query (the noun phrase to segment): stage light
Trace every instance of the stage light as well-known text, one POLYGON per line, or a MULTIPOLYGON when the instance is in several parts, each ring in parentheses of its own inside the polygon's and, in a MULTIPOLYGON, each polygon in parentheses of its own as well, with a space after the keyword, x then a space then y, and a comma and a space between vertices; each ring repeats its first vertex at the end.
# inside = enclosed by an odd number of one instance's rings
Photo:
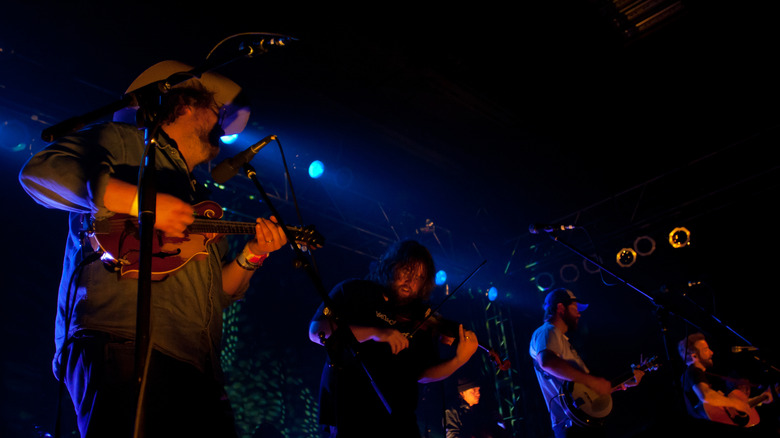
POLYGON ((227 135, 220 137, 221 142, 227 145, 232 144, 237 140, 238 136, 238 134, 233 134, 231 135, 227 135))
POLYGON ((625 268, 632 266, 636 261, 636 252, 631 248, 623 248, 617 253, 616 258, 617 264, 622 267, 625 268))
MULTIPOLYGON (((593 263, 587 260, 583 260, 583 266, 584 270, 590 274, 594 274, 600 272, 600 268, 593 263)), ((602 258, 594 254, 591 254, 591 259, 595 260, 597 263, 602 264, 602 258)))
POLYGON ((535 277, 530 280, 534 281, 538 289, 543 292, 548 290, 552 288, 555 283, 554 278, 551 274, 546 272, 542 272, 535 277))
POLYGON ((638 255, 643 256, 647 256, 653 253, 656 248, 656 244, 655 240, 650 237, 645 235, 646 236, 640 236, 635 239, 633 246, 633 248, 638 255))
POLYGON ((435 278, 435 284, 439 286, 445 284, 447 279, 447 275, 445 271, 444 270, 440 270, 436 273, 435 278))
POLYGON ((572 264, 568 264, 561 266, 559 272, 560 278, 561 276, 562 281, 569 283, 576 282, 579 277, 579 270, 576 265, 572 264))
POLYGON ((672 230, 669 235, 669 241, 670 245, 674 248, 681 248, 690 245, 690 231, 684 227, 677 227, 672 230))
POLYGON ((493 301, 497 298, 498 292, 496 287, 490 287, 487 294, 489 301, 493 301))
POLYGON ((30 131, 25 124, 17 120, 12 119, 1 122, 0 124, 0 148, 13 152, 21 151, 29 145, 32 139, 31 136, 30 131))
POLYGON ((310 178, 316 179, 322 176, 324 172, 325 168, 324 164, 318 160, 314 160, 310 165, 308 170, 310 178))

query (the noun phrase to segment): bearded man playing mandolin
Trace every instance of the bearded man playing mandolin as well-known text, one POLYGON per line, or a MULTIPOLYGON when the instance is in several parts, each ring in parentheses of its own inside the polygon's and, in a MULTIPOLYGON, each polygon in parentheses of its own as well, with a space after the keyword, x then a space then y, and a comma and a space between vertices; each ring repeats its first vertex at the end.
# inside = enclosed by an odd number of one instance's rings
MULTIPOLYGON (((28 194, 45 207, 68 211, 70 228, 59 292, 55 339, 56 350, 53 363, 55 376, 65 383, 73 401, 81 436, 131 437, 136 427, 136 385, 133 362, 139 282, 101 263, 102 249, 93 247, 90 240, 90 222, 122 214, 138 216, 137 180, 145 149, 145 131, 130 123, 101 123, 59 139, 33 156, 21 171, 20 182, 28 194)), ((258 218, 253 237, 235 259, 230 261, 226 239, 210 240, 203 254, 151 285, 151 303, 149 345, 153 348, 147 358, 142 415, 139 425, 145 436, 236 436, 232 413, 222 384, 219 351, 222 333, 222 310, 246 291, 251 277, 267 255, 286 244, 286 235, 273 220, 258 218)), ((193 205, 205 200, 207 193, 191 174, 195 166, 213 159, 218 152, 220 134, 241 132, 248 117, 248 108, 237 104, 240 88, 228 79, 210 72, 177 84, 162 96, 157 112, 160 130, 150 129, 149 140, 155 142, 156 195, 155 228, 169 238, 183 238, 196 217, 193 205)), ((131 86, 128 92, 193 68, 174 61, 164 61, 146 70, 131 86)))

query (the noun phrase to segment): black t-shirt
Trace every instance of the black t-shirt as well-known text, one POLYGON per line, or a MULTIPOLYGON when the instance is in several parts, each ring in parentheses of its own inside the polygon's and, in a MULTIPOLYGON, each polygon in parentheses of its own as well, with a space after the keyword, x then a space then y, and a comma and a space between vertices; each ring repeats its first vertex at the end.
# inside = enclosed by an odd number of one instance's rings
MULTIPOLYGON (((326 343, 331 359, 325 366, 322 376, 320 394, 320 423, 339 426, 340 436, 419 436, 415 413, 418 396, 418 380, 425 369, 438 362, 438 347, 430 332, 420 329, 410 340, 410 346, 396 355, 392 354, 390 347, 387 343, 369 340, 356 346, 357 359, 352 356, 340 331, 330 337, 326 343), (390 416, 367 375, 369 374, 393 412, 390 416)), ((339 284, 330 293, 334 309, 342 326, 357 325, 396 329, 403 333, 411 333, 425 308, 422 304, 399 307, 386 300, 385 295, 389 291, 382 286, 368 280, 349 280, 339 284)), ((321 307, 313 319, 319 319, 323 312, 321 307)))
POLYGON ((778 437, 776 424, 768 418, 753 427, 741 427, 728 423, 724 424, 720 422, 710 420, 705 411, 702 403, 692 388, 699 383, 707 383, 714 390, 727 394, 733 389, 727 381, 716 375, 709 373, 691 365, 684 372, 682 378, 682 385, 686 407, 691 419, 688 423, 682 424, 680 429, 681 435, 711 436, 748 437, 778 437))
POLYGON ((705 371, 702 370, 690 364, 686 369, 682 377, 682 386, 686 408, 688 412, 692 417, 702 419, 708 419, 703 408, 702 403, 693 388, 698 384, 703 382, 709 384, 705 371))
POLYGON ((471 406, 461 400, 459 405, 448 408, 445 412, 445 428, 446 438, 507 438, 511 435, 505 428, 501 418, 494 406, 484 402, 471 406))
POLYGON ((700 383, 706 383, 714 390, 727 394, 729 390, 728 386, 724 380, 701 369, 690 364, 686 369, 682 377, 682 386, 687 410, 690 415, 695 418, 708 420, 709 419, 704 409, 703 404, 699 399, 693 388, 700 383))

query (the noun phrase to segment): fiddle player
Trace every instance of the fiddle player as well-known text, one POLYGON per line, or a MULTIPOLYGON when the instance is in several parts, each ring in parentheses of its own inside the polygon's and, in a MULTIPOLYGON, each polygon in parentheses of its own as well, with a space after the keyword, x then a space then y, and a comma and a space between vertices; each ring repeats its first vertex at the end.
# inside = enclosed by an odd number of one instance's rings
POLYGON ((438 358, 438 348, 432 330, 424 328, 409 336, 424 318, 430 294, 434 286, 434 262, 427 248, 412 239, 394 243, 373 265, 366 279, 351 279, 338 284, 329 295, 339 326, 326 314, 323 302, 310 323, 309 337, 313 342, 325 345, 331 358, 323 370, 320 392, 320 422, 332 437, 420 437, 415 411, 418 397, 418 384, 439 381, 448 377, 468 361, 479 346, 476 335, 460 326, 456 351, 453 357, 443 361, 438 358), (349 333, 343 333, 348 328, 356 341, 357 361, 348 351, 349 333), (369 375, 377 387, 372 386, 369 375))
MULTIPOLYGON (((602 395, 610 394, 613 390, 610 380, 591 374, 581 357, 571 345, 566 333, 576 331, 581 313, 589 304, 582 303, 571 290, 559 288, 547 293, 544 303, 544 324, 535 330, 530 343, 529 352, 534 362, 534 367, 541 390, 551 418, 552 427, 555 438, 579 436, 605 436, 603 428, 595 426, 586 429, 575 424, 568 418, 561 403, 560 391, 565 380, 583 384, 602 395)), ((621 390, 638 384, 644 373, 634 369, 634 379, 616 388, 621 390)))
MULTIPOLYGON (((129 437, 133 435, 137 399, 134 366, 138 282, 109 269, 100 261, 101 253, 88 241, 87 225, 91 219, 105 219, 117 214, 138 215, 137 179, 145 148, 145 132, 133 124, 107 121, 59 139, 32 157, 21 170, 20 181, 26 192, 42 206, 68 211, 70 227, 58 300, 53 367, 55 376, 66 385, 73 401, 81 436, 129 437)), ((208 243, 206 257, 189 260, 175 272, 151 285, 150 343, 141 426, 146 436, 236 436, 233 415, 223 387, 219 357, 223 309, 246 292, 253 274, 267 256, 287 242, 281 228, 271 220, 257 218, 256 233, 234 260, 228 258, 228 244, 223 238, 208 243)), ((162 96, 158 110, 159 130, 155 130, 157 186, 155 228, 170 237, 184 237, 186 228, 194 221, 193 205, 206 199, 207 192, 193 177, 193 168, 212 159, 218 154, 220 134, 241 132, 248 117, 248 107, 238 104, 240 87, 221 75, 207 73, 180 83, 162 96)), ((131 90, 193 68, 174 61, 165 61, 148 69, 131 85, 131 90)), ((130 119, 134 119, 134 111, 129 108, 130 119)))

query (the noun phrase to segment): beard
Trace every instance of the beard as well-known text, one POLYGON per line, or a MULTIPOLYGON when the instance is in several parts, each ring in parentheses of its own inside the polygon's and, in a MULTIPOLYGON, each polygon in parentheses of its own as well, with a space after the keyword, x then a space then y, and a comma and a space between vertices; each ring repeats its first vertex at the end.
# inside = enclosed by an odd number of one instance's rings
POLYGON ((409 304, 413 302, 417 299, 417 294, 413 293, 403 296, 400 295, 398 289, 391 285, 388 289, 389 289, 388 296, 388 301, 392 304, 396 306, 403 306, 409 304))
POLYGON ((224 135, 224 131, 219 124, 215 124, 207 133, 205 129, 198 135, 205 157, 205 161, 211 161, 218 156, 220 149, 220 138, 224 135))
POLYGON ((573 332, 577 330, 578 324, 578 318, 577 318, 567 312, 563 314, 563 318, 562 318, 564 322, 567 326, 569 330, 569 331, 573 332))
POLYGON ((208 143, 213 147, 219 149, 220 145, 220 140, 225 134, 225 132, 219 124, 220 123, 216 123, 208 133, 208 143))

